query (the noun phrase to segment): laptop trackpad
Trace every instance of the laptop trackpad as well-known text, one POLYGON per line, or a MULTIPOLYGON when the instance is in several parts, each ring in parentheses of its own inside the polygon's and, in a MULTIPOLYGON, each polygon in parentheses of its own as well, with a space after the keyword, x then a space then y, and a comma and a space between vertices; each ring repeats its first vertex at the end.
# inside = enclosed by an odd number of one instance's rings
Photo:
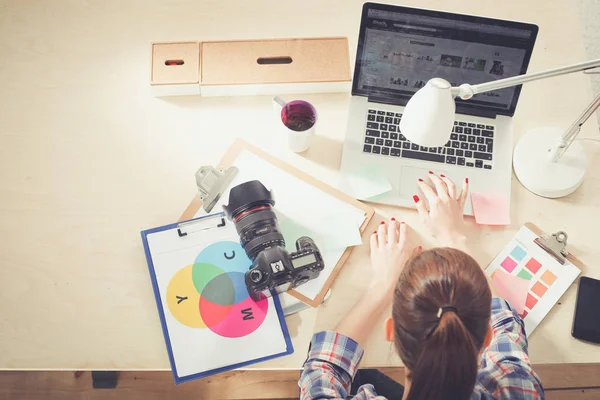
POLYGON ((422 196, 422 192, 418 186, 418 179, 423 179, 425 182, 430 184, 432 182, 428 179, 429 171, 431 171, 438 175, 443 174, 448 176, 448 172, 446 170, 433 168, 428 169, 406 166, 402 167, 400 182, 400 192, 401 196, 411 197, 416 194, 422 196))

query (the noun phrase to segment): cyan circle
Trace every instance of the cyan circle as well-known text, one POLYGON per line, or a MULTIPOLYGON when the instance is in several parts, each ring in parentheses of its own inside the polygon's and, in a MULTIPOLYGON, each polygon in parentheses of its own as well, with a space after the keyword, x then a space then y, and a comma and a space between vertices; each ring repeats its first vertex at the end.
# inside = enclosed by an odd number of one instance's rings
POLYGON ((205 263, 214 265, 220 268, 226 272, 238 272, 245 273, 250 267, 252 263, 246 254, 239 242, 227 241, 222 241, 210 245, 205 248, 201 252, 196 258, 194 262, 196 264, 205 263))

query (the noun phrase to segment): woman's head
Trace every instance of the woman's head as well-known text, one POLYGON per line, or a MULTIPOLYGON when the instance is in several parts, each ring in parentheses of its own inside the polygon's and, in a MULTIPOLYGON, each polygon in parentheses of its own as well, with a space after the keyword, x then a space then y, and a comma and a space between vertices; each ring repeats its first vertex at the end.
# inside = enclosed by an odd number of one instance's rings
POLYGON ((409 261, 402 273, 394 294, 393 309, 394 341, 398 352, 403 362, 410 371, 411 384, 408 399, 440 399, 444 398, 467 399, 471 396, 475 383, 478 367, 478 354, 483 345, 490 327, 491 293, 485 275, 475 260, 464 252, 448 248, 438 248, 421 253, 409 261))

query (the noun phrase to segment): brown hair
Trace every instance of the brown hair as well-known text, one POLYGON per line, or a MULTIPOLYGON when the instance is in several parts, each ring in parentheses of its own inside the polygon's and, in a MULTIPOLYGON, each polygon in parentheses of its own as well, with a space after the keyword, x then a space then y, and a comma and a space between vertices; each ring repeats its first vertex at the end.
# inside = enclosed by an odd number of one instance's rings
POLYGON ((411 384, 407 399, 432 400, 447 398, 458 399, 470 399, 474 388, 478 367, 478 354, 484 342, 489 326, 491 310, 491 292, 485 275, 475 260, 464 252, 449 248, 439 248, 426 251, 409 260, 402 273, 394 294, 393 315, 396 348, 404 364, 410 371, 411 384), (451 307, 442 312, 439 317, 441 307, 451 307))

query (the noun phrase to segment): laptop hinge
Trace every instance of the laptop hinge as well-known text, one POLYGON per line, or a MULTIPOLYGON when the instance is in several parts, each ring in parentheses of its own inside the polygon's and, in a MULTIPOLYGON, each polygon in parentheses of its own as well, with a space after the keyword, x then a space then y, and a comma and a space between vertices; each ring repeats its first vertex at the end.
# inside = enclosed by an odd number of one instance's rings
MULTIPOLYGON (((456 113, 470 115, 474 116, 487 118, 491 118, 495 119, 498 115, 495 111, 477 109, 472 107, 464 107, 457 103, 456 109, 456 113)), ((408 100, 404 98, 375 97, 368 97, 368 101, 374 103, 380 103, 398 106, 405 106, 408 100)))
POLYGON ((380 103, 399 106, 405 106, 408 100, 407 99, 403 99, 379 97, 368 97, 368 101, 371 102, 376 103, 380 103))
POLYGON ((493 111, 487 110, 475 109, 471 107, 462 107, 458 104, 457 103, 456 109, 456 113, 461 114, 471 115, 474 116, 487 118, 491 118, 495 119, 497 117, 498 113, 493 111))

